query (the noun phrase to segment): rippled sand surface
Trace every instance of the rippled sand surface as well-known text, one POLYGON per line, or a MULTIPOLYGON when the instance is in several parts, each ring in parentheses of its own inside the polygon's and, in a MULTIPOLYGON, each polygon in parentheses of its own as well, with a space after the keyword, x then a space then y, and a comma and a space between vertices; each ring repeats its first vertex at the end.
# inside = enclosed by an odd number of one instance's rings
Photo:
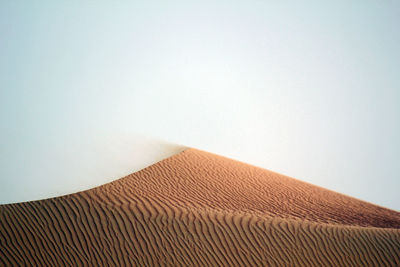
POLYGON ((328 190, 273 172, 196 149, 188 149, 154 165, 108 184, 90 190, 55 198, 0 206, 0 266, 400 266, 400 213, 328 190))

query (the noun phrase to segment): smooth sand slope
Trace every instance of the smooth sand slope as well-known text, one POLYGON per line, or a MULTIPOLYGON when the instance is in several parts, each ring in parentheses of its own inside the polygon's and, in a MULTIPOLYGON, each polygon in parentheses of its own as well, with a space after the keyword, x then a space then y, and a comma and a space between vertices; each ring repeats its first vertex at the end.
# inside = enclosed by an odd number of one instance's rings
POLYGON ((187 150, 119 180, 90 190, 56 198, 0 206, 0 266, 166 266, 400 266, 400 213, 327 190, 276 173, 195 149, 187 150))

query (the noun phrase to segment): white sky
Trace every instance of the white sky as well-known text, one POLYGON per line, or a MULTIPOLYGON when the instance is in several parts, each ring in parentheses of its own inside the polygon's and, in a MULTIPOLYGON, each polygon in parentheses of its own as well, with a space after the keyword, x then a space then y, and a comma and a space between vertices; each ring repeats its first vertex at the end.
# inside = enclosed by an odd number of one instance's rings
MULTIPOLYGON (((139 163, 138 155, 146 145, 140 146, 136 133, 213 152, 269 169, 378 204, 400 210, 398 191, 400 187, 400 74, 400 5, 398 1, 338 1, 328 4, 321 1, 296 1, 289 4, 272 1, 122 1, 112 4, 108 1, 66 1, 62 3, 51 1, 3 1, 0 6, 0 203, 30 200, 84 189, 114 179, 132 169, 151 163, 150 157, 139 163)), ((180 151, 182 147, 147 140, 149 154, 155 160, 180 151)))

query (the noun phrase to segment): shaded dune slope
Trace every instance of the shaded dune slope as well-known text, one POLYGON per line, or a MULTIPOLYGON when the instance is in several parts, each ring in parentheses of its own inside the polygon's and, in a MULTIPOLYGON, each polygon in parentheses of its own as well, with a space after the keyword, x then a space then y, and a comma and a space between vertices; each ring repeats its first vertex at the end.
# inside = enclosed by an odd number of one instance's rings
POLYGON ((0 266, 198 266, 400 266, 400 213, 315 186, 263 169, 195 149, 188 149, 183 152, 114 182, 86 191, 56 198, 0 206, 0 266))

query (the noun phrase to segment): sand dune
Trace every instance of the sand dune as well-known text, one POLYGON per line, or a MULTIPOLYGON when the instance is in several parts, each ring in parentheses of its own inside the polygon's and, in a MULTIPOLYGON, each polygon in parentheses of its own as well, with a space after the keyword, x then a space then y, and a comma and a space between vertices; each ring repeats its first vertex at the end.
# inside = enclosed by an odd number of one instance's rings
POLYGON ((400 213, 315 186, 263 169, 195 149, 188 149, 183 152, 116 181, 87 191, 44 200, 4 205, 0 205, 0 265, 5 266, 324 266, 400 266, 400 213))

